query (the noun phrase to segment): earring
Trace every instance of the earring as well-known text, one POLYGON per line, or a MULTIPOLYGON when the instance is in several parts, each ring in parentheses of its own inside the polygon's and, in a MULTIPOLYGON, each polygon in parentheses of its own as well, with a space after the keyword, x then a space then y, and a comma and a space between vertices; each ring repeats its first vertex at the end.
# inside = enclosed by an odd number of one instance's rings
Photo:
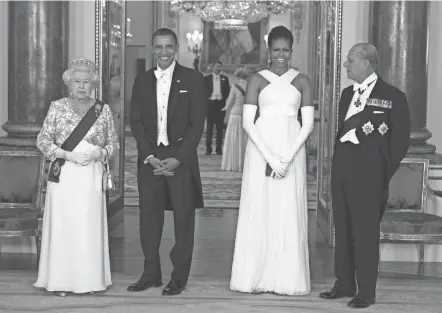
POLYGON ((268 67, 272 66, 271 65, 271 59, 269 55, 267 62, 268 63, 268 67))
POLYGON ((290 59, 288 62, 288 68, 291 68, 291 63, 292 63, 290 59))

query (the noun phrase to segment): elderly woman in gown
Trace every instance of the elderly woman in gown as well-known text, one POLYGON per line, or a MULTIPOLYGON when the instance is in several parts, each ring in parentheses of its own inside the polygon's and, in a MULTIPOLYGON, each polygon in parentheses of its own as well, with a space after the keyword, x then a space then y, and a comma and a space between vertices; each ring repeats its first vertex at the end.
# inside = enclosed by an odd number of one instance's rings
POLYGON ((69 96, 52 102, 37 139, 37 147, 51 162, 48 180, 43 222, 41 254, 39 264, 38 278, 34 285, 55 293, 60 296, 66 296, 68 292, 79 293, 89 293, 105 290, 111 283, 110 263, 109 258, 106 201, 102 178, 105 170, 105 165, 116 152, 119 147, 112 113, 108 105, 90 97, 91 93, 99 83, 99 75, 94 62, 84 59, 70 61, 68 68, 63 75, 63 79, 69 90, 69 96))

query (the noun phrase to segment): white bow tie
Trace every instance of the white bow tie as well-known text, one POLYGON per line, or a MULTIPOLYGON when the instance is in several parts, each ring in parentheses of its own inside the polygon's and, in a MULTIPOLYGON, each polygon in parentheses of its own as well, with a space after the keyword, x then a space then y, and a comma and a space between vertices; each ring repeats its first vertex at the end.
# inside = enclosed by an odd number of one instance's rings
POLYGON ((158 69, 154 71, 154 73, 157 79, 160 79, 166 76, 166 77, 169 76, 169 72, 168 71, 164 71, 160 69, 158 69))
POLYGON ((364 90, 375 81, 373 79, 371 82, 367 83, 361 83, 363 84, 355 83, 353 86, 353 91, 360 90, 364 90))
POLYGON ((355 91, 361 89, 362 89, 362 90, 366 88, 366 84, 362 84, 356 83, 353 85, 353 91, 355 91))

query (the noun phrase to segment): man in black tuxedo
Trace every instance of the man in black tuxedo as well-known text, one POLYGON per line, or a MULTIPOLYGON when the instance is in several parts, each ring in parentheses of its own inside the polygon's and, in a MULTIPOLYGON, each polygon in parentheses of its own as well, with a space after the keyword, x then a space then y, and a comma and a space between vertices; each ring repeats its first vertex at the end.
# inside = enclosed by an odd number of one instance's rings
POLYGON ((206 143, 206 155, 212 155, 212 145, 213 127, 215 124, 217 133, 216 136, 216 153, 221 156, 222 152, 222 139, 223 133, 225 112, 221 110, 225 107, 225 104, 230 92, 230 87, 228 77, 222 74, 221 73, 222 63, 218 60, 214 66, 212 74, 205 77, 205 85, 208 98, 207 109, 207 120, 206 143))
POLYGON ((139 281, 129 286, 127 291, 142 291, 150 287, 162 285, 162 277, 159 253, 164 221, 164 210, 169 206, 173 207, 174 218, 175 244, 170 254, 174 269, 171 275, 171 280, 163 291, 163 295, 173 295, 180 294, 187 284, 190 270, 194 243, 195 208, 203 207, 203 198, 197 152, 197 147, 203 134, 207 99, 205 92, 203 75, 196 71, 182 66, 175 61, 175 56, 178 49, 178 42, 176 34, 171 29, 163 28, 154 32, 152 36, 153 52, 157 66, 137 76, 133 88, 131 104, 131 129, 137 143, 138 155, 138 184, 140 208, 140 239, 145 258, 144 271, 139 281))
POLYGON ((346 297, 355 297, 347 304, 354 308, 365 308, 375 303, 375 294, 378 272, 380 223, 387 203, 389 182, 407 151, 410 140, 410 115, 406 97, 404 93, 381 79, 375 72, 379 57, 375 47, 366 43, 354 45, 350 51, 344 64, 349 78, 357 82, 343 90, 339 105, 339 120, 332 165, 331 187, 335 230, 335 275, 337 279, 333 288, 320 294, 320 298, 335 299, 346 297))

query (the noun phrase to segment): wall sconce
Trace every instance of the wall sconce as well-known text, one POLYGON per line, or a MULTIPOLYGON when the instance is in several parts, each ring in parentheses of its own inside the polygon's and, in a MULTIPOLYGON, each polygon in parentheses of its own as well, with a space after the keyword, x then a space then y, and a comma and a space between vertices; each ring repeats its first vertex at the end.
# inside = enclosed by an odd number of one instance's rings
POLYGON ((130 42, 131 41, 133 36, 132 35, 130 32, 131 20, 132 19, 128 18, 126 20, 126 42, 130 42))
POLYGON ((203 38, 203 34, 201 33, 197 30, 196 30, 192 32, 194 33, 187 33, 186 35, 188 42, 188 50, 189 52, 193 52, 195 55, 196 57, 200 52, 201 54, 203 38))
MULTIPOLYGON (((110 33, 110 39, 111 37, 110 44, 111 46, 116 48, 120 47, 122 35, 121 26, 117 24, 113 24, 110 33)), ((126 43, 131 42, 133 36, 130 32, 130 25, 131 19, 127 17, 126 22, 126 43)))

